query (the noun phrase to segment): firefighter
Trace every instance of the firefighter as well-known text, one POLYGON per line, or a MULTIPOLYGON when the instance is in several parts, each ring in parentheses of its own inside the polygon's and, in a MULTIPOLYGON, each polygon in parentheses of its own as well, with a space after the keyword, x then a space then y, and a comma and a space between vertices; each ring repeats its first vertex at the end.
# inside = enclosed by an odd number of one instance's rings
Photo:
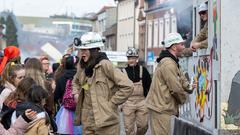
POLYGON ((124 73, 122 73, 120 69, 114 68, 113 64, 108 59, 105 53, 100 52, 100 48, 104 46, 103 40, 99 34, 93 32, 89 32, 83 35, 82 35, 81 39, 77 38, 74 39, 74 44, 77 49, 79 49, 80 58, 80 63, 77 72, 74 77, 73 81, 73 94, 76 101, 78 101, 76 109, 76 119, 75 124, 82 124, 83 128, 83 135, 94 135, 98 134, 107 135, 120 135, 120 124, 119 117, 118 106, 126 101, 128 97, 132 94, 133 90, 133 84, 124 73))
POLYGON ((208 48, 208 7, 206 3, 201 3, 199 7, 198 12, 202 21, 205 23, 203 28, 201 29, 199 34, 195 37, 191 43, 190 47, 193 52, 194 50, 194 52, 198 49, 204 49, 208 48))
POLYGON ((126 134, 127 135, 143 135, 147 132, 148 126, 148 111, 145 105, 145 97, 147 96, 151 83, 151 78, 149 73, 147 69, 144 67, 138 64, 138 59, 139 55, 138 54, 138 50, 134 48, 129 48, 126 54, 128 60, 128 64, 126 68, 123 70, 128 76, 131 81, 133 81, 134 85, 134 89, 132 94, 124 104, 123 103, 122 109, 124 117, 124 123, 126 134), (135 131, 135 126, 137 127, 137 131, 135 131))
POLYGON ((159 58, 157 59, 158 65, 154 72, 151 86, 146 101, 147 108, 149 109, 150 120, 150 124, 152 135, 170 135, 170 131, 171 127, 170 121, 172 116, 178 116, 179 114, 178 110, 180 105, 184 104, 188 95, 188 93, 192 93, 192 89, 187 79, 183 73, 178 62, 178 57, 182 55, 182 51, 184 50, 184 41, 179 33, 171 33, 166 36, 164 41, 166 50, 163 50, 160 54, 159 58))

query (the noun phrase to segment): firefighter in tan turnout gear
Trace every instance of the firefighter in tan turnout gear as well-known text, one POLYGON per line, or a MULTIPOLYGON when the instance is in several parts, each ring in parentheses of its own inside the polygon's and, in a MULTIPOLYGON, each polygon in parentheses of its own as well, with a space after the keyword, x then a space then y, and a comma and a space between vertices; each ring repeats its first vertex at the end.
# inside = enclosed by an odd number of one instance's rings
POLYGON ((83 128, 83 135, 120 135, 120 124, 119 117, 118 106, 126 101, 128 97, 132 94, 133 90, 133 84, 131 80, 129 80, 127 76, 118 69, 114 67, 111 61, 109 61, 105 53, 100 52, 100 47, 104 46, 103 41, 101 37, 98 33, 90 32, 83 35, 81 39, 77 38, 74 39, 74 44, 76 48, 80 49, 80 65, 75 76, 73 80, 73 92, 74 98, 78 101, 76 109, 76 115, 75 124, 82 124, 83 128))
POLYGON ((179 116, 179 106, 185 103, 186 100, 189 93, 192 93, 192 88, 195 88, 195 85, 191 87, 188 81, 182 71, 178 62, 178 57, 181 56, 182 52, 184 48, 184 41, 179 33, 170 33, 165 38, 164 42, 166 49, 161 52, 159 58, 157 59, 158 65, 154 72, 151 86, 146 101, 147 108, 149 109, 151 131, 152 135, 170 135, 170 128, 171 130, 170 121, 172 116, 179 116))
POLYGON ((124 123, 126 134, 127 135, 143 135, 147 132, 148 126, 148 113, 147 109, 145 105, 145 97, 147 96, 151 83, 151 78, 149 73, 146 68, 138 64, 138 53, 137 49, 133 48, 129 48, 127 52, 126 51, 126 55, 128 59, 128 66, 122 71, 124 72, 128 75, 129 79, 133 81, 134 85, 134 89, 132 94, 128 99, 122 106, 122 109, 124 117, 124 123), (135 127, 137 127, 136 131, 135 132, 135 127))
POLYGON ((192 41, 190 47, 194 52, 198 49, 204 49, 208 48, 208 7, 206 3, 201 3, 198 9, 199 17, 200 15, 201 20, 205 23, 203 28, 202 28, 198 34, 192 41))

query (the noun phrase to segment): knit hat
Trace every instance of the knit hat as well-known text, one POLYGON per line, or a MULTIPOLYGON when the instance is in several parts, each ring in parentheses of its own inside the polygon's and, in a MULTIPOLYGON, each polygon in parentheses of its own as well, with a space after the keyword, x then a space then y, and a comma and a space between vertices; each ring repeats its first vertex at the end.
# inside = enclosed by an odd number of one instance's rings
POLYGON ((20 57, 20 52, 19 48, 18 48, 15 46, 9 46, 5 48, 4 51, 4 55, 2 59, 1 58, 0 69, 0 73, 1 75, 3 71, 5 67, 5 66, 9 60, 19 57, 20 57))

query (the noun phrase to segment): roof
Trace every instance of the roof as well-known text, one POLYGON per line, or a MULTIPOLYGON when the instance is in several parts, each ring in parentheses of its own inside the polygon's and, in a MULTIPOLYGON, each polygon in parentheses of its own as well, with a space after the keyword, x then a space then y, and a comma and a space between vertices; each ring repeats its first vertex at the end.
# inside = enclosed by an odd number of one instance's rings
MULTIPOLYGON (((47 17, 36 17, 20 16, 15 17, 18 19, 16 20, 20 22, 20 24, 35 24, 37 26, 47 26, 52 25, 52 22, 55 21, 73 21, 73 18, 63 18, 59 17, 61 18, 54 17, 56 18, 49 17, 51 18, 47 17)), ((74 18, 75 21, 81 23, 83 23, 92 24, 91 20, 84 18, 74 18)))
POLYGON ((108 9, 113 8, 117 8, 114 6, 103 6, 101 10, 100 8, 100 11, 97 12, 97 16, 98 15, 104 12, 108 9))

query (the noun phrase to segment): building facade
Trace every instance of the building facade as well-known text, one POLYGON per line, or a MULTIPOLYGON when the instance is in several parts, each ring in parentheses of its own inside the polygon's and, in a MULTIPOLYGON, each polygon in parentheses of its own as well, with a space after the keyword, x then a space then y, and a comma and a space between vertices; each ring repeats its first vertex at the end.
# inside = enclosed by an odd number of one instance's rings
POLYGON ((144 1, 146 0, 138 0, 138 6, 135 8, 139 9, 136 11, 136 15, 138 23, 139 24, 135 26, 138 27, 138 33, 137 31, 135 35, 138 35, 138 40, 139 56, 139 61, 143 61, 146 62, 146 58, 147 52, 145 48, 145 46, 146 38, 145 40, 146 34, 146 16, 145 11, 147 6, 147 2, 144 1))
POLYGON ((6 40, 4 31, 5 27, 3 24, 0 24, 0 50, 3 50, 6 46, 6 40))
POLYGON ((147 65, 148 65, 150 69, 154 70, 157 64, 155 61, 164 46, 163 46, 162 42, 168 33, 175 32, 176 32, 180 33, 183 37, 190 33, 192 33, 192 2, 193 1, 189 0, 183 2, 181 1, 159 0, 145 0, 147 7, 145 11, 146 15, 146 36, 145 34, 146 39, 145 43, 146 47, 145 48, 147 52, 146 53, 146 57, 147 65))
POLYGON ((33 32, 40 33, 48 34, 53 35, 63 36, 67 36, 71 37, 80 36, 84 33, 90 31, 92 31, 93 27, 93 23, 90 19, 86 18, 82 18, 65 16, 59 16, 55 15, 57 16, 45 17, 33 17, 17 16, 17 20, 19 23, 22 30, 23 31, 33 32))
POLYGON ((116 51, 117 45, 116 41, 117 35, 117 13, 117 9, 116 7, 112 7, 104 6, 97 14, 96 24, 97 28, 97 30, 104 38, 105 36, 105 43, 104 50, 109 51, 116 51))
POLYGON ((117 51, 128 51, 126 50, 130 47, 134 47, 134 32, 135 26, 134 28, 135 8, 135 0, 118 0, 117 7, 117 51))

